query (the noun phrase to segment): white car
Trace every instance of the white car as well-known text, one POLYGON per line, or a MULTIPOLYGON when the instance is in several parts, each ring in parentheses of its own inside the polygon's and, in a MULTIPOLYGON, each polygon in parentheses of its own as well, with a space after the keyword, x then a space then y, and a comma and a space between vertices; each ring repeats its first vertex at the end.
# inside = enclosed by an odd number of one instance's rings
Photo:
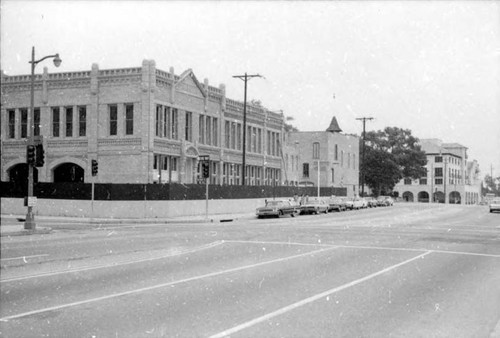
POLYGON ((489 205, 489 209, 490 213, 494 212, 495 211, 500 211, 500 198, 494 198, 494 199, 490 201, 489 205))

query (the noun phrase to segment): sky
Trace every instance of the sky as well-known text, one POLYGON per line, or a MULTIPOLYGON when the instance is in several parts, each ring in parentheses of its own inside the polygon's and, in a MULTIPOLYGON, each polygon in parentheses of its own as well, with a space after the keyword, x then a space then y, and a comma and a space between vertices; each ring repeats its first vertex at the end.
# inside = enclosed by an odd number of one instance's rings
POLYGON ((156 60, 156 68, 167 71, 173 66, 177 75, 190 68, 201 82, 207 77, 211 86, 226 85, 227 98, 243 101, 243 82, 232 76, 246 74, 260 74, 265 78, 253 78, 248 83, 248 99, 260 100, 265 107, 273 111, 282 110, 285 116, 294 119, 290 123, 302 131, 325 131, 334 115, 345 133, 362 135, 362 123, 355 118, 374 117, 366 125, 366 130, 381 130, 388 126, 410 129, 417 138, 437 138, 449 143, 460 143, 468 148, 469 160, 477 159, 483 176, 493 171, 494 176, 500 176, 500 1, 179 1, 23 1, 1 0, 1 69, 8 75, 29 74, 32 45, 36 50, 36 58, 59 53, 63 62, 57 69, 47 60, 36 68, 40 74, 46 66, 51 73, 90 70, 93 63, 97 63, 100 69, 140 67, 144 59, 156 60))

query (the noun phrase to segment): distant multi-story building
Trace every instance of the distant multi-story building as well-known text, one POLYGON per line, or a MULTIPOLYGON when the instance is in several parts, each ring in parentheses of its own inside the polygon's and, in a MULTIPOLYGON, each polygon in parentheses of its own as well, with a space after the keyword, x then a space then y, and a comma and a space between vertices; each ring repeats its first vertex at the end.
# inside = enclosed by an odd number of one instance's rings
POLYGON ((427 175, 416 180, 409 178, 404 178, 395 186, 394 190, 406 201, 438 203, 469 204, 475 204, 481 201, 481 181, 479 177, 479 168, 476 160, 468 161, 467 151, 467 147, 456 143, 444 143, 438 139, 422 139, 420 142, 422 149, 425 153, 427 158, 427 175))
POLYGON ((359 194, 359 137, 341 133, 341 130, 335 117, 333 117, 329 127, 324 131, 302 132, 289 132, 286 136, 286 141, 288 149, 296 149, 298 157, 290 156, 285 159, 285 167, 284 172, 294 184, 305 186, 336 187, 342 187, 347 188, 347 196, 354 196, 359 194), (294 170, 288 170, 285 168, 291 168, 294 170))
MULTIPOLYGON (((243 141, 243 103, 226 97, 225 86, 213 87, 206 80, 200 83, 191 68, 176 76, 172 67, 168 72, 157 69, 154 60, 144 60, 141 67, 100 70, 95 63, 89 71, 48 74, 47 68, 35 80, 35 105, 34 116, 35 136, 43 136, 42 143, 45 150, 45 165, 35 169, 35 180, 43 182, 89 182, 93 179, 101 183, 147 183, 162 182, 197 183, 200 175, 199 155, 210 155, 210 184, 242 184, 242 160, 243 144, 246 144, 246 185, 282 185, 284 122, 283 114, 272 112, 262 107, 247 105, 246 140, 243 141), (91 174, 91 160, 98 160, 98 174, 94 179, 91 174)), ((8 76, 2 73, 1 82, 1 181, 25 180, 27 176, 26 149, 30 118, 30 75, 8 76)))

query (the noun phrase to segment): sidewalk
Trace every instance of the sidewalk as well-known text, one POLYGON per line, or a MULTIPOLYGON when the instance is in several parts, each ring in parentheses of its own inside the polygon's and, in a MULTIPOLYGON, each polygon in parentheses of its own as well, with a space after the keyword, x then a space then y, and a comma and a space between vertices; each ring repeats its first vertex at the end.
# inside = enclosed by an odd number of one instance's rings
POLYGON ((67 217, 45 216, 36 216, 35 220, 37 225, 35 230, 28 230, 24 229, 24 223, 25 215, 10 215, 2 214, 0 218, 0 236, 17 236, 37 234, 48 234, 52 232, 53 228, 76 229, 81 229, 105 225, 136 224, 162 224, 185 223, 215 223, 232 222, 241 219, 250 219, 255 217, 255 213, 244 213, 242 214, 224 214, 208 215, 208 219, 203 215, 183 216, 168 218, 130 219, 106 218, 85 218, 67 217))

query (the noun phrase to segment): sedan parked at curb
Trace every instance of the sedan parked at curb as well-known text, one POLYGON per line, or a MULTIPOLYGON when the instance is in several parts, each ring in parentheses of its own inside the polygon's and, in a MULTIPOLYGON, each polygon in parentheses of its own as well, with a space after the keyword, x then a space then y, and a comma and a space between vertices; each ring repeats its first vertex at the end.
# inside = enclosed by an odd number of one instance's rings
POLYGON ((377 199, 377 205, 380 206, 393 206, 394 202, 394 200, 389 196, 379 196, 377 199))
POLYGON ((266 205, 264 207, 260 207, 256 209, 256 214, 258 218, 274 216, 275 217, 279 217, 285 215, 290 215, 291 217, 295 217, 299 210, 298 210, 297 206, 293 204, 289 201, 283 200, 272 200, 270 201, 266 201, 266 205))
POLYGON ((358 210, 364 207, 363 205, 363 201, 360 198, 356 197, 354 198, 350 198, 347 200, 346 201, 346 208, 352 210, 358 210))
POLYGON ((492 200, 491 200, 489 204, 489 209, 490 213, 494 212, 495 211, 500 211, 500 198, 496 198, 492 200))
POLYGON ((314 200, 310 200, 306 203, 300 206, 300 214, 311 214, 328 213, 329 206, 325 201, 321 200, 313 199, 314 200))
POLYGON ((346 209, 346 207, 345 200, 339 197, 333 197, 327 200, 327 201, 329 205, 329 211, 345 211, 346 209))

